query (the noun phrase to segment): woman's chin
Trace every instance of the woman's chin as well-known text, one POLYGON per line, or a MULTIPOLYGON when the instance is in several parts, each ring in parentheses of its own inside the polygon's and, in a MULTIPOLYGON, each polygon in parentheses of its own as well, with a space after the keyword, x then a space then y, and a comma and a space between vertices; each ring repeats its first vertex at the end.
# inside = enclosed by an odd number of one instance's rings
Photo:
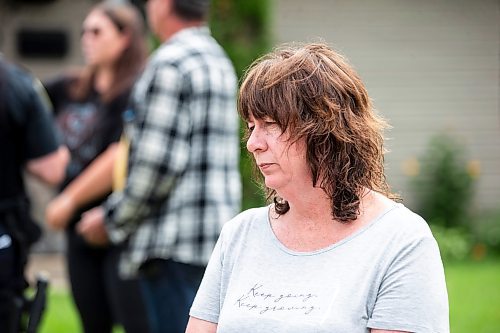
POLYGON ((277 191, 280 189, 282 184, 281 184, 274 179, 272 179, 266 178, 264 182, 265 186, 270 189, 277 191))

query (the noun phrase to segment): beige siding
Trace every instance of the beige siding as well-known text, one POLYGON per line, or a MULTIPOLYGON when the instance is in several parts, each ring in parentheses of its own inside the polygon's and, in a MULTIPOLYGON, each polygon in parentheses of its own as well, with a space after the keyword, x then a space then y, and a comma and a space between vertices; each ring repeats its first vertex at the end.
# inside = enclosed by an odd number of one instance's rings
POLYGON ((499 98, 500 59, 500 9, 498 0, 461 1, 455 0, 423 0, 419 1, 389 0, 364 1, 292 0, 274 0, 273 28, 277 42, 325 40, 346 55, 365 81, 377 108, 394 126, 389 133, 388 147, 392 151, 387 155, 388 175, 392 186, 402 194, 411 206, 412 200, 403 166, 405 162, 422 154, 431 135, 444 130, 455 134, 466 146, 470 159, 479 160, 481 167, 481 174, 477 184, 476 207, 480 209, 500 207, 500 117, 499 98))
POLYGON ((80 46, 79 42, 82 22, 91 6, 96 4, 99 1, 83 0, 59 0, 41 5, 17 5, 13 7, 9 7, 2 1, 0 1, 0 22, 1 27, 0 44, 0 50, 4 53, 7 58, 15 60, 21 63, 35 73, 40 79, 45 79, 59 73, 64 70, 82 64, 83 60, 80 50, 80 46), (61 59, 50 60, 32 59, 24 59, 19 57, 16 51, 15 40, 15 34, 20 28, 47 29, 59 29, 68 32, 69 50, 67 56, 61 59))

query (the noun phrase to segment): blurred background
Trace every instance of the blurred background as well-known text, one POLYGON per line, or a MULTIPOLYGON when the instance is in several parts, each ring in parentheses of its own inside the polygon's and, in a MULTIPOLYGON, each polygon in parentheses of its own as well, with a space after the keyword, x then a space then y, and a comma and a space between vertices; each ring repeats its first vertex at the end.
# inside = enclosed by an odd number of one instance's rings
MULTIPOLYGON (((377 109, 394 127, 386 133, 388 153, 386 157, 387 176, 393 190, 401 194, 406 205, 420 214, 428 221, 439 243, 446 270, 450 302, 451 332, 500 332, 500 0, 308 0, 214 0, 210 28, 231 57, 240 76, 253 60, 281 42, 297 42, 324 41, 345 55, 358 71, 365 83, 377 109)), ((79 40, 82 22, 90 7, 100 1, 86 0, 0 0, 0 49, 6 57, 25 66, 43 80, 62 70, 82 64, 79 40)), ((59 256, 64 247, 61 235, 47 230, 43 239, 37 246, 31 261, 31 272, 50 268, 55 281, 60 274, 61 282, 53 284, 49 306, 43 325, 43 332, 77 332, 74 315, 64 282, 64 266, 59 256)), ((243 145, 241 163, 244 186, 244 208, 264 204, 263 192, 250 180, 251 166, 243 145)), ((44 206, 53 192, 30 179, 30 190, 36 215, 42 223, 44 206)), ((151 37, 151 50, 157 45, 151 37)), ((141 7, 141 0, 132 2, 141 7)))

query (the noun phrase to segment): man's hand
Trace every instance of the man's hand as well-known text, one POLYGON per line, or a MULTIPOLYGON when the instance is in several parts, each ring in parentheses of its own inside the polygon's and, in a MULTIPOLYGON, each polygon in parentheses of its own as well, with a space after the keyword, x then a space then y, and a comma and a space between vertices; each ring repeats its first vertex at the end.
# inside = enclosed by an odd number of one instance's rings
POLYGON ((109 238, 106 230, 104 224, 104 209, 101 207, 96 207, 82 214, 82 219, 78 223, 76 227, 77 232, 89 243, 93 245, 99 246, 103 246, 109 244, 109 238))

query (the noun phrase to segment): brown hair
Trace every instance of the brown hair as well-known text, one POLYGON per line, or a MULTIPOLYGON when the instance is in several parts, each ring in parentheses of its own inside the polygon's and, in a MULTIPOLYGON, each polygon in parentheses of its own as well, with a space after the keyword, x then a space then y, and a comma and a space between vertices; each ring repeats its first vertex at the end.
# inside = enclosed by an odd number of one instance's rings
MULTIPOLYGON (((239 93, 238 108, 241 117, 248 122, 251 115, 257 119, 270 118, 277 122, 282 131, 289 133, 289 143, 304 139, 306 144, 306 158, 313 177, 313 186, 320 186, 330 198, 333 218, 341 222, 348 222, 356 219, 359 213, 360 198, 366 188, 382 193, 394 200, 398 197, 390 192, 384 173, 383 131, 388 125, 374 110, 366 89, 359 76, 343 57, 323 43, 313 43, 305 45, 285 45, 254 62, 245 74, 239 93)), ((281 215, 289 211, 289 204, 272 189, 266 189, 269 199, 274 201, 276 212, 281 215)))
MULTIPOLYGON (((105 101, 109 101, 131 86, 144 67, 147 56, 147 48, 145 38, 145 29, 143 19, 137 8, 132 5, 106 1, 93 7, 90 12, 96 11, 100 11, 110 19, 120 32, 129 34, 130 41, 128 46, 114 64, 114 74, 113 82, 110 87, 109 91, 103 93, 102 98, 105 101)), ((70 87, 70 92, 76 99, 85 99, 91 91, 94 80, 96 68, 87 65, 80 73, 70 87)))

